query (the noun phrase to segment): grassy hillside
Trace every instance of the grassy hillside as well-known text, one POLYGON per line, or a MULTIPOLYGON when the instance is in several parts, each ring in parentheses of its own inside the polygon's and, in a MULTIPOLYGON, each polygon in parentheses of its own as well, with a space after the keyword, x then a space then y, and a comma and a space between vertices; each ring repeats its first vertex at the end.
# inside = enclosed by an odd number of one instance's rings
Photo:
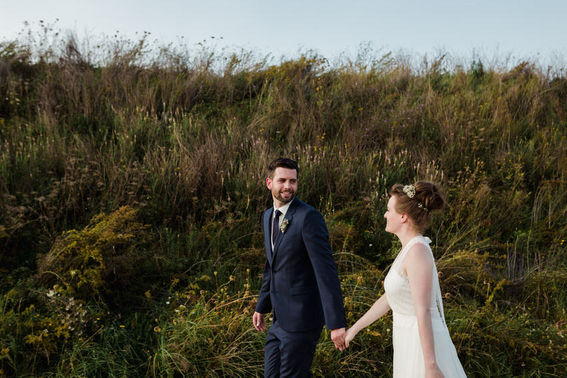
MULTIPOLYGON (((383 279, 400 245, 385 231, 383 215, 390 185, 424 179, 436 181, 447 194, 450 207, 436 219, 429 234, 438 263, 448 326, 468 376, 564 376, 567 371, 567 176, 567 78, 563 70, 544 72, 528 61, 507 70, 486 67, 478 60, 465 67, 449 67, 443 57, 414 67, 391 55, 330 66, 324 58, 310 55, 272 65, 247 53, 227 54, 205 48, 196 54, 174 47, 152 48, 145 38, 139 41, 117 40, 82 48, 73 37, 63 38, 46 33, 41 39, 0 43, 0 375, 39 376, 252 376, 262 374, 263 336, 252 329, 251 317, 259 288, 264 256, 259 216, 271 203, 264 183, 266 163, 281 155, 294 158, 300 163, 300 198, 321 210, 327 222, 343 288, 349 324, 358 318, 382 292, 383 279)), ((391 376, 391 316, 387 316, 368 329, 344 354, 335 350, 328 334, 323 333, 312 368, 317 376, 391 376)))

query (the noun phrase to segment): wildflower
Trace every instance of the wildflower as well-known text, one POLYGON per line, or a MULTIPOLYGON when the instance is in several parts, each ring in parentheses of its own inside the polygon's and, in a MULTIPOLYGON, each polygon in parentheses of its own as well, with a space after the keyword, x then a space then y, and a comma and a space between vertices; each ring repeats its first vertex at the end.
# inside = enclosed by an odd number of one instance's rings
POLYGON ((120 328, 125 328, 125 325, 122 325, 121 323, 120 328))

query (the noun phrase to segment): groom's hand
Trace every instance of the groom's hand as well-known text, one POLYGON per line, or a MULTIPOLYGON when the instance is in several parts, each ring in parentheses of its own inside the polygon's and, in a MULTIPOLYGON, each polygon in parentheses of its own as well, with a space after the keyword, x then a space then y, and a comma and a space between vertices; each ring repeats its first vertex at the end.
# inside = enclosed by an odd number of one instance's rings
POLYGON ((265 315, 257 312, 254 312, 253 317, 253 324, 256 330, 260 331, 264 331, 266 328, 265 315))
POLYGON ((341 329, 337 329, 331 330, 331 338, 334 343, 335 347, 341 351, 345 350, 345 334, 346 336, 345 328, 339 328, 341 329))

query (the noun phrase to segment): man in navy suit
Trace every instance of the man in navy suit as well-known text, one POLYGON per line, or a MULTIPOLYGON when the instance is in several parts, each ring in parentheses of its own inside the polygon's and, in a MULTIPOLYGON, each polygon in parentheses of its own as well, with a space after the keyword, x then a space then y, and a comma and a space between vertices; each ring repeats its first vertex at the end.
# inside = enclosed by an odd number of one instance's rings
POLYGON ((344 349, 346 323, 339 279, 329 242, 327 227, 321 214, 317 210, 294 197, 297 191, 299 169, 296 162, 290 159, 280 158, 270 162, 266 184, 272 194, 274 206, 264 212, 262 221, 267 259, 264 267, 262 285, 253 318, 254 327, 260 332, 266 329, 265 314, 273 311, 273 320, 266 339, 264 357, 264 373, 266 377, 303 377, 310 376, 310 370, 317 342, 324 323, 331 332, 331 336, 336 348, 344 349))

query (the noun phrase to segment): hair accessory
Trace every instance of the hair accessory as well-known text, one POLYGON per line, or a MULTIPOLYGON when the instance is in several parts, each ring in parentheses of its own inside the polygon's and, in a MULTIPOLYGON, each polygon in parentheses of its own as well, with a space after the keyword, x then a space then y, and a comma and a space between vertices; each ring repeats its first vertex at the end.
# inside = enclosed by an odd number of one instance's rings
POLYGON ((403 187, 403 191, 409 198, 413 198, 414 197, 416 193, 415 186, 413 185, 406 185, 403 187))
POLYGON ((418 202, 417 206, 422 209, 426 212, 430 211, 420 202, 418 202))
MULTIPOLYGON (((413 199, 416 193, 416 191, 415 186, 410 184, 411 185, 405 185, 403 188, 403 192, 411 199, 413 199)), ((417 201, 417 206, 426 212, 430 212, 429 211, 421 202, 417 201)))

